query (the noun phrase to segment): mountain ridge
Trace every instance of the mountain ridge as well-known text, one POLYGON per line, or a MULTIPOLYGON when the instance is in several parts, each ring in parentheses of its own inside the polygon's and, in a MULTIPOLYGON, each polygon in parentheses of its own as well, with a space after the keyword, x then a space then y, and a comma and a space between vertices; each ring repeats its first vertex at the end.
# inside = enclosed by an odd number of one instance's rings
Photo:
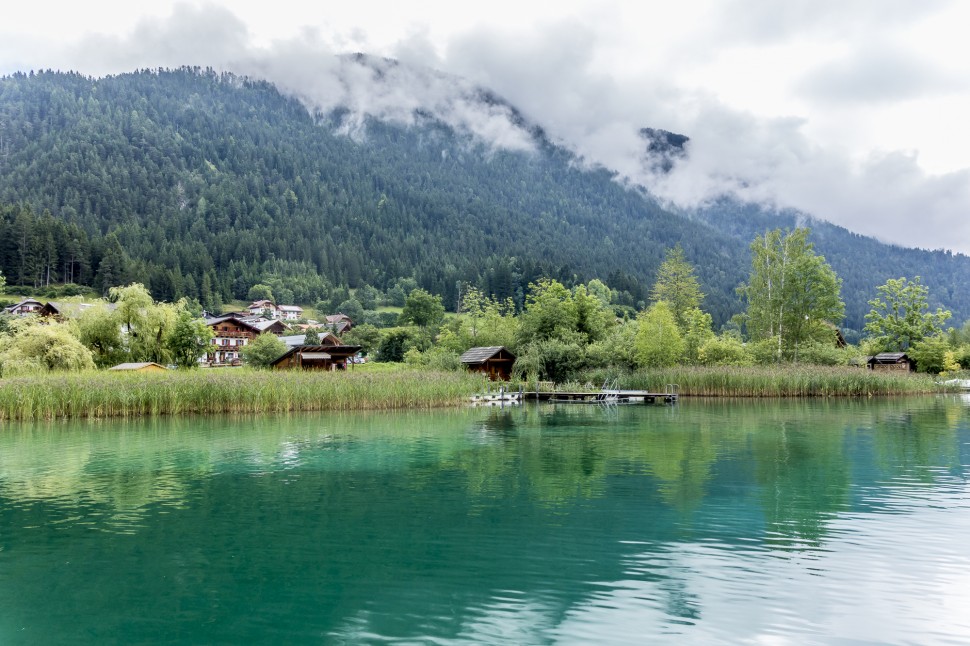
MULTIPOLYGON (((505 119, 511 114, 536 145, 533 151, 495 147, 419 109, 403 125, 346 109, 315 110, 267 82, 200 69, 149 70, 99 79, 50 71, 0 79, 0 203, 50 211, 58 224, 87 236, 86 271, 80 282, 104 287, 104 279, 140 280, 160 299, 185 295, 205 300, 204 286, 224 299, 243 296, 252 284, 271 278, 294 281, 293 294, 313 302, 340 288, 370 284, 385 290, 405 276, 454 303, 460 283, 471 283, 521 304, 528 283, 544 275, 571 283, 600 278, 620 293, 620 303, 634 308, 647 299, 654 272, 667 248, 680 243, 698 269, 715 322, 723 323, 741 308, 734 290, 748 272, 748 233, 771 221, 782 227, 798 218, 721 202, 689 214, 665 208, 647 193, 623 185, 612 170, 588 166, 569 151, 549 141, 543 130, 498 96, 482 88, 478 97, 505 119), (113 275, 100 270, 105 257, 122 268, 113 275), (353 128, 364 138, 346 137, 353 128)), ((849 244, 855 234, 821 226, 812 238, 840 275, 851 274, 850 327, 861 327, 861 307, 887 277, 921 274, 935 298, 954 310, 957 320, 970 316, 970 304, 959 291, 960 280, 970 280, 970 258, 935 252, 901 250, 872 241, 859 246, 873 266, 861 272, 849 244), (896 266, 911 273, 889 275, 896 266)), ((44 244, 19 245, 13 208, 0 225, 0 266, 6 276, 37 284, 38 270, 25 272, 23 257, 44 244)), ((644 152, 675 163, 687 137, 645 128, 644 152), (655 140, 672 148, 648 151, 655 140)), ((65 243, 56 243, 55 277, 65 277, 65 243)))

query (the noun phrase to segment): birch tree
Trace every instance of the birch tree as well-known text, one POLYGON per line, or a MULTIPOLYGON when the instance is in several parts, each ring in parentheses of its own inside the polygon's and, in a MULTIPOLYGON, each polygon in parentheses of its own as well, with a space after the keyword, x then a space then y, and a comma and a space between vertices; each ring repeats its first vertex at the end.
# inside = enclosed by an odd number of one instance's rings
POLYGON ((838 324, 844 316, 844 304, 840 297, 841 281, 822 256, 813 253, 813 244, 807 241, 809 231, 806 227, 784 233, 776 229, 756 238, 752 244, 752 268, 749 280, 740 290, 747 303, 746 324, 749 338, 753 341, 770 340, 776 344, 775 354, 778 362, 784 357, 797 359, 798 346, 808 340, 827 323, 838 324))

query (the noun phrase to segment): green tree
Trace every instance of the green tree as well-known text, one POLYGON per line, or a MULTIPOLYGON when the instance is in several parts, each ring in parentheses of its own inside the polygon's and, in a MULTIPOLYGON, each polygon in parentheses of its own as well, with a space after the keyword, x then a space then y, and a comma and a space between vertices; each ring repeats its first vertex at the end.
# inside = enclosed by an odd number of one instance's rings
POLYGON ((712 327, 712 316, 698 308, 693 308, 685 313, 684 320, 683 337, 685 345, 685 361, 690 364, 700 364, 700 349, 707 342, 715 337, 712 327))
POLYGON ((422 327, 427 327, 437 325, 441 322, 444 316, 445 310, 440 296, 433 295, 423 289, 417 288, 408 295, 399 319, 399 324, 404 325, 410 324, 422 327))
POLYGON ((879 295, 868 303, 873 308, 865 317, 867 322, 864 329, 875 344, 884 351, 906 351, 925 338, 942 334, 944 322, 952 316, 949 311, 938 308, 935 313, 928 312, 928 288, 921 283, 921 278, 917 275, 912 282, 903 277, 889 280, 883 285, 877 288, 879 295))
POLYGON ((576 324, 576 329, 584 338, 586 344, 592 343, 605 337, 609 329, 615 322, 615 316, 609 306, 596 296, 589 293, 585 285, 579 285, 574 288, 572 296, 572 303, 576 324))
POLYGON ((344 341, 349 345, 360 345, 364 354, 369 354, 377 348, 381 340, 381 330, 372 324, 364 323, 355 326, 348 332, 344 336, 344 341))
POLYGON ((741 291, 747 302, 746 324, 750 340, 757 341, 774 340, 776 361, 786 358, 797 359, 799 344, 806 342, 822 322, 837 323, 843 319, 845 306, 840 296, 841 281, 822 256, 813 253, 813 244, 807 241, 808 228, 797 228, 785 234, 776 229, 756 238, 752 245, 752 268, 748 284, 742 286, 741 291))
POLYGON ((407 351, 413 347, 412 336, 407 329, 390 330, 383 335, 377 349, 377 356, 376 360, 380 362, 402 362, 407 351))
POLYGON ((304 337, 303 342, 304 345, 319 345, 321 341, 319 333, 316 327, 307 327, 304 337))
POLYGON ((685 345, 672 310, 664 301, 658 301, 642 312, 638 318, 635 355, 638 366, 659 367, 665 367, 674 365, 683 358, 685 345))
POLYGON ((377 308, 381 294, 377 289, 369 285, 366 284, 356 290, 355 291, 354 296, 365 310, 373 310, 377 308))
POLYGON ((184 310, 178 313, 176 322, 166 340, 166 345, 171 356, 176 365, 181 368, 192 368, 197 367, 199 358, 205 354, 211 343, 214 333, 211 327, 207 326, 203 320, 194 317, 190 312, 184 310))
POLYGON ((264 333, 259 335, 249 343, 242 347, 241 354, 244 361, 249 365, 258 369, 264 369, 269 367, 271 363, 286 353, 288 349, 284 341, 272 334, 268 333, 264 333))
POLYGON ((261 300, 267 300, 273 302, 274 300, 274 295, 271 287, 265 284, 257 283, 250 288, 247 293, 247 298, 253 302, 261 300))
POLYGON ((542 279, 535 283, 530 283, 524 311, 520 317, 520 339, 523 344, 551 339, 566 339, 575 333, 577 320, 572 295, 569 290, 556 280, 542 279))
POLYGON ((651 292, 651 300, 655 302, 664 301, 672 311, 679 327, 682 332, 686 332, 688 312, 699 307, 704 297, 694 267, 687 261, 682 247, 678 244, 673 248, 667 250, 665 259, 658 269, 657 278, 651 292))
POLYGON ((79 340, 91 351, 96 365, 100 367, 108 367, 123 362, 126 355, 126 351, 116 312, 111 311, 104 304, 100 304, 83 311, 77 320, 79 340))
POLYGON ((148 311, 154 304, 152 297, 146 288, 141 283, 133 283, 124 287, 111 287, 108 291, 109 301, 116 304, 116 317, 124 333, 129 337, 139 334, 138 328, 144 325, 148 311))

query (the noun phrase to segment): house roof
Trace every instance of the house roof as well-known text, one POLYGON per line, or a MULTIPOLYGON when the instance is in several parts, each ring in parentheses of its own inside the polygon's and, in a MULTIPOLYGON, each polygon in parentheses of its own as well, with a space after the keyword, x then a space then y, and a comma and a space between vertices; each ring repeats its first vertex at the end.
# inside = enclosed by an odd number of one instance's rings
POLYGON ((879 363, 895 363, 904 359, 909 360, 908 356, 904 353, 900 352, 895 352, 893 353, 880 353, 870 358, 869 361, 879 363))
POLYGON ((5 307, 6 311, 11 312, 20 307, 27 305, 33 305, 35 304, 39 306, 43 305, 40 301, 31 298, 27 298, 16 304, 6 308, 5 307))
MULTIPOLYGON (((328 347, 339 346, 341 343, 340 339, 335 335, 329 332, 319 333, 320 345, 324 345, 328 347)), ((278 337, 288 346, 293 347, 304 345, 305 334, 299 334, 295 335, 287 335, 278 337)))
POLYGON ((281 331, 286 330, 285 325, 276 320, 271 320, 261 319, 263 320, 243 321, 262 332, 275 327, 281 331))
POLYGON ((468 350, 460 356, 460 362, 466 364, 473 364, 482 363, 494 357, 503 350, 510 355, 514 360, 514 356, 503 346, 490 346, 486 347, 475 347, 468 350))
POLYGON ((291 348, 285 353, 272 362, 271 365, 275 365, 280 363, 287 358, 298 353, 305 359, 317 360, 335 358, 341 359, 356 354, 363 346, 333 345, 298 345, 291 348))
POLYGON ((281 305, 276 307, 278 310, 287 311, 298 312, 302 312, 303 308, 299 306, 293 305, 281 305))
POLYGON ((133 371, 142 370, 154 366, 162 369, 166 369, 165 367, 157 363, 151 362, 133 362, 131 363, 121 363, 108 369, 111 370, 122 370, 133 371))

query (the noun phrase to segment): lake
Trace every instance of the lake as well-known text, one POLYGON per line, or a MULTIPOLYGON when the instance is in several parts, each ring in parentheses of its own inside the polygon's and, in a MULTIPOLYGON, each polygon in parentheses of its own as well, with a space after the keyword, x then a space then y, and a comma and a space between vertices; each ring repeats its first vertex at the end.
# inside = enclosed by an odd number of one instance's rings
POLYGON ((285 644, 309 643, 516 644, 742 643, 765 644, 970 643, 970 402, 958 396, 907 399, 763 401, 682 399, 676 406, 535 405, 421 412, 198 418, 11 424, 0 427, 0 644, 208 643, 285 644))

